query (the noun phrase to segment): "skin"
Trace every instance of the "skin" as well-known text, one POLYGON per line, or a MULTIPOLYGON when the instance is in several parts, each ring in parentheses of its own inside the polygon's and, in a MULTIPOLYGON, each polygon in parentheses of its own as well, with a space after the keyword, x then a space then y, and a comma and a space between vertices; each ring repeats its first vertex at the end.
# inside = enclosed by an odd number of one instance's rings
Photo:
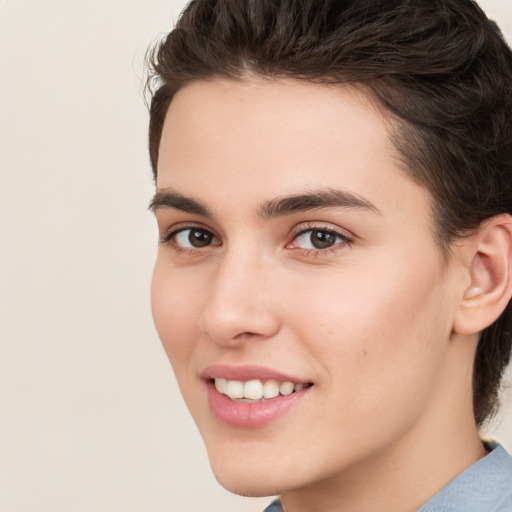
POLYGON ((431 219, 432 203, 429 193, 408 178, 390 140, 391 119, 377 107, 368 95, 353 87, 329 87, 290 80, 268 81, 252 77, 240 82, 221 80, 194 82, 178 92, 170 105, 161 140, 157 187, 161 194, 171 190, 199 202, 208 209, 208 215, 160 205, 155 211, 162 240, 172 231, 196 226, 212 234, 210 246, 190 247, 187 230, 160 243, 152 287, 152 304, 155 323, 188 406, 205 441, 213 471, 222 485, 237 493, 258 496, 280 494, 287 512, 318 511, 414 511, 458 474, 485 454, 474 423, 471 401, 471 371, 478 334, 457 334, 453 325, 469 280, 462 243, 446 262, 434 240, 431 219), (261 429, 232 428, 219 422, 210 410, 200 373, 210 364, 259 365, 290 374, 315 384, 291 411, 261 429), (366 205, 329 206, 262 216, 262 206, 280 197, 328 190, 349 192, 366 205), (332 247, 314 249, 309 228, 334 233, 332 247))

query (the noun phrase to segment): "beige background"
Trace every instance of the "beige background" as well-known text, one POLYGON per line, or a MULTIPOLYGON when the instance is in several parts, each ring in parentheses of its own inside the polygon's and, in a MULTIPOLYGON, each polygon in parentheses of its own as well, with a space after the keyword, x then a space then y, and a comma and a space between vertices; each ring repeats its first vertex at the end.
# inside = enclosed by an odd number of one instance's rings
MULTIPOLYGON (((233 496, 219 487, 210 473, 202 443, 180 397, 169 366, 152 324, 149 306, 149 280, 156 247, 156 228, 146 207, 153 190, 146 150, 146 113, 141 93, 142 58, 149 43, 170 28, 184 2, 180 0, 0 0, 0 376, 0 512, 103 512, 224 511, 259 512, 269 500, 253 500, 233 496)), ((512 0, 481 1, 512 41, 512 0)), ((512 451, 512 409, 509 405, 492 434, 512 451)))

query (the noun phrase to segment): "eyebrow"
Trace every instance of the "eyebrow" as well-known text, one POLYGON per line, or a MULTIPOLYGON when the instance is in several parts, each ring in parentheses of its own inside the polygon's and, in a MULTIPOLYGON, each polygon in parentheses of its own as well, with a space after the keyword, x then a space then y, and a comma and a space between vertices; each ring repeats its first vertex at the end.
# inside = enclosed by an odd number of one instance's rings
POLYGON ((369 211, 380 215, 381 213, 378 208, 369 201, 362 197, 351 192, 332 188, 327 188, 299 194, 275 198, 264 203, 259 207, 258 212, 261 217, 268 219, 288 215, 293 213, 323 208, 336 207, 369 211))
MULTIPOLYGON (((381 215, 380 210, 368 200, 352 192, 329 188, 275 198, 262 203, 257 210, 259 216, 265 219, 270 219, 310 210, 333 207, 338 207, 350 209, 364 210, 381 215)), ((169 208, 210 218, 213 216, 207 206, 195 199, 183 195, 169 188, 158 190, 151 201, 148 209, 154 213, 159 210, 169 208)))
POLYGON ((188 213, 200 215, 206 217, 212 217, 211 213, 207 207, 199 201, 189 197, 187 197, 171 189, 167 188, 163 189, 157 190, 149 205, 148 209, 154 213, 161 209, 176 209, 188 213))

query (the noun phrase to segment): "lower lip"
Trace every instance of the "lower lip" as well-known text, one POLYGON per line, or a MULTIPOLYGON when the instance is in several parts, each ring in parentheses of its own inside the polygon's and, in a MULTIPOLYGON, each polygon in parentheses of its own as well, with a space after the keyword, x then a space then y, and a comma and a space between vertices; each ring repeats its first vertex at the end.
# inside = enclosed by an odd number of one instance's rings
POLYGON ((251 403, 235 401, 220 393, 216 389, 213 382, 208 382, 207 386, 208 398, 210 407, 216 417, 223 423, 232 427, 245 428, 260 428, 265 426, 276 420, 284 415, 304 397, 309 388, 288 395, 251 403))

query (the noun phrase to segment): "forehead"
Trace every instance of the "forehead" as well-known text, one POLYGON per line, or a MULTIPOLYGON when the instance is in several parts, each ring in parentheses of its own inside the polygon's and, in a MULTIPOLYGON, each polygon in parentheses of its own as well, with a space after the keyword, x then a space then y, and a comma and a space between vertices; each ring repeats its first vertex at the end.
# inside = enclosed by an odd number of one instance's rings
POLYGON ((158 168, 158 189, 173 188, 190 197, 202 196, 234 205, 265 201, 276 195, 300 193, 305 189, 340 188, 370 199, 375 195, 384 209, 394 207, 399 197, 397 186, 401 187, 401 194, 412 194, 428 201, 428 194, 407 176, 400 158, 389 137, 395 123, 367 92, 353 85, 327 86, 292 79, 270 80, 255 78, 243 81, 217 80, 193 82, 176 94, 168 110, 162 135, 158 168))

